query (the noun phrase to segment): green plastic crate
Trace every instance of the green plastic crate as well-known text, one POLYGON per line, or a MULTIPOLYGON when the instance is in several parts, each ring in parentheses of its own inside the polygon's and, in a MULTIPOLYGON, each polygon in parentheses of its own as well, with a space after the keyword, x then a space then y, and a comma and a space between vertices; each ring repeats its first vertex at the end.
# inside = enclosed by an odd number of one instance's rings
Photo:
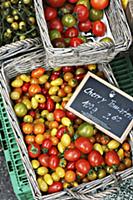
POLYGON ((124 55, 122 55, 117 57, 110 63, 115 77, 121 89, 130 95, 133 96, 133 66, 130 58, 128 54, 124 55))
POLYGON ((27 177, 25 171, 21 158, 17 144, 15 138, 14 134, 10 125, 8 117, 3 103, 2 97, 0 94, 0 128, 0 138, 2 145, 9 173, 13 188, 16 195, 19 200, 33 200, 33 196, 31 190, 27 177))

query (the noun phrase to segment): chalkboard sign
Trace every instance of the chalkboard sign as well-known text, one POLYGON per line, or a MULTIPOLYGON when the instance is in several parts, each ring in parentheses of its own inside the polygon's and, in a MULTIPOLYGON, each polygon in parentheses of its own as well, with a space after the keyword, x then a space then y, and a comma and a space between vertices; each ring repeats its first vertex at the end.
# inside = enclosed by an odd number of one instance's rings
POLYGON ((109 83, 98 77, 90 72, 89 71, 76 90, 73 95, 69 101, 66 105, 65 108, 72 112, 79 117, 88 122, 96 126, 96 128, 118 141, 122 143, 125 139, 128 133, 129 133, 133 126, 133 97, 130 96, 124 92, 109 83))

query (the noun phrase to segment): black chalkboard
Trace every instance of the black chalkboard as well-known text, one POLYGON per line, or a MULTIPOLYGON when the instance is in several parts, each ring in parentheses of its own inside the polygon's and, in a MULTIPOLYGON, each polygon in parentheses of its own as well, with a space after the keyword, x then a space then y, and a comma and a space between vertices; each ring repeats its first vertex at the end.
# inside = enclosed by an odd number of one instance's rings
POLYGON ((127 135, 129 133, 133 126, 133 97, 130 96, 119 89, 113 86, 107 82, 93 74, 89 72, 87 74, 81 83, 76 90, 68 103, 67 102, 66 108, 78 116, 86 121, 95 125, 95 126, 106 134, 110 135, 113 138, 119 141, 119 142, 123 142, 127 135))

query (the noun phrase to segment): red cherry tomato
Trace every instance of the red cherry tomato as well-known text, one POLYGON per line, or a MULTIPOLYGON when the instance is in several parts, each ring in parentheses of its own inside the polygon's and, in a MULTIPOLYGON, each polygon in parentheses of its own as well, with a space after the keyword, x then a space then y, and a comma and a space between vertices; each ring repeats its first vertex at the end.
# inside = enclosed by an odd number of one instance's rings
POLYGON ((118 154, 113 150, 109 151, 105 154, 105 162, 108 166, 112 167, 111 166, 115 165, 119 165, 120 164, 120 160, 118 154))
POLYGON ((81 154, 79 150, 75 148, 76 149, 70 149, 66 150, 64 154, 64 158, 69 161, 76 161, 80 158, 81 154))
POLYGON ((34 118, 36 117, 36 112, 32 110, 31 110, 27 113, 30 115, 34 118))
POLYGON ((48 89, 44 88, 41 88, 41 91, 43 95, 46 95, 48 93, 48 89))
POLYGON ((73 3, 72 4, 77 2, 79 0, 68 0, 69 3, 73 3))
POLYGON ((49 22, 49 29, 52 30, 56 29, 57 30, 60 32, 64 31, 63 30, 63 26, 60 19, 56 18, 52 20, 49 22))
POLYGON ((51 140, 49 139, 45 139, 43 142, 41 148, 42 146, 42 149, 43 153, 47 153, 50 148, 51 148, 53 144, 51 140))
POLYGON ((90 3, 92 7, 98 10, 102 10, 106 8, 109 4, 109 0, 99 0, 101 1, 97 0, 91 0, 90 3))
POLYGON ((78 15, 77 16, 78 21, 83 22, 87 20, 89 16, 89 11, 87 7, 82 4, 77 4, 79 5, 76 5, 74 9, 74 13, 78 15))
POLYGON ((83 40, 79 38, 78 38, 74 37, 76 38, 71 38, 70 43, 71 48, 72 47, 76 47, 83 43, 83 40))
POLYGON ((34 144, 30 144, 28 147, 28 151, 30 158, 37 158, 40 154, 40 146, 36 143, 32 143, 34 144))
POLYGON ((41 87, 37 84, 31 84, 28 90, 28 92, 30 96, 34 96, 36 94, 41 92, 41 87))
POLYGON ((83 174, 87 174, 88 173, 90 169, 90 165, 88 161, 84 159, 79 159, 76 163, 76 167, 77 171, 83 173, 83 174))
POLYGON ((80 150, 82 153, 87 154, 91 152, 92 151, 93 145, 88 138, 82 137, 80 137, 75 140, 75 144, 76 148, 80 150))
POLYGON ((91 166, 96 167, 102 165, 102 164, 104 161, 102 156, 98 151, 94 150, 92 151, 91 152, 88 156, 88 160, 91 166))
POLYGON ((58 139, 62 139, 60 138, 62 137, 64 133, 68 133, 68 131, 67 127, 64 126, 62 127, 57 130, 56 136, 58 139))
POLYGON ((54 146, 52 146, 49 150, 49 155, 58 155, 58 151, 56 147, 54 146))
POLYGON ((22 87, 22 91, 26 93, 26 91, 27 93, 30 86, 30 83, 24 83, 22 87))
POLYGON ((87 21, 83 22, 79 22, 78 27, 80 31, 85 32, 89 32, 91 30, 92 26, 92 24, 90 20, 88 19, 87 21))
POLYGON ((49 168, 53 169, 53 170, 58 167, 60 159, 55 155, 51 155, 49 158, 49 165, 48 163, 49 167, 49 168))
POLYGON ((56 18, 57 16, 57 12, 55 8, 50 7, 46 7, 44 11, 45 15, 45 19, 48 21, 56 18))
POLYGON ((49 161, 49 155, 47 154, 41 154, 38 158, 39 161, 42 166, 47 167, 48 167, 49 161))
POLYGON ((38 108, 42 110, 45 110, 46 108, 46 103, 40 103, 38 108))
POLYGON ((80 81, 84 78, 85 74, 78 74, 80 75, 76 75, 75 79, 78 81, 80 81))
POLYGON ((66 110, 66 115, 70 120, 74 120, 78 117, 72 113, 73 112, 67 111, 66 110))
POLYGON ((64 33, 66 38, 70 38, 77 37, 78 36, 78 32, 77 28, 73 27, 68 28, 65 32, 66 33, 64 33))
POLYGON ((51 81, 56 79, 60 76, 53 74, 52 74, 50 78, 51 81))
POLYGON ((31 74, 31 77, 36 78, 38 78, 43 75, 46 70, 47 69, 42 68, 44 67, 40 67, 38 68, 33 70, 31 74))
POLYGON ((47 3, 53 7, 58 8, 58 7, 62 7, 63 5, 66 1, 67 0, 47 0, 47 3))
POLYGON ((68 169, 66 170, 74 170, 75 168, 75 162, 71 161, 69 162, 68 163, 66 168, 68 169))
POLYGON ((62 69, 64 73, 69 72, 73 72, 73 67, 67 66, 63 67, 62 69))
POLYGON ((55 106, 54 102, 49 96, 46 102, 46 106, 48 111, 51 112, 54 110, 55 106))
POLYGON ((49 186, 48 191, 48 193, 53 193, 61 191, 63 188, 63 184, 60 182, 54 182, 53 184, 49 186))
POLYGON ((65 111, 64 111, 61 109, 56 109, 54 112, 54 119, 59 122, 60 122, 62 118, 66 116, 65 111))
POLYGON ((93 23, 92 30, 93 34, 98 37, 104 36, 106 31, 106 27, 104 23, 101 21, 96 21, 93 23))

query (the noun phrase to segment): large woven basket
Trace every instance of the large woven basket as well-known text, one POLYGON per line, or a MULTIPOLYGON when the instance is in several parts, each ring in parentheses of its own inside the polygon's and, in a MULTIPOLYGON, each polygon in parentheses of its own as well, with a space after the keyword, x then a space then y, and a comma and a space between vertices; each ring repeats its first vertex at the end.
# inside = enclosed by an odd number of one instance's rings
MULTIPOLYGON (((62 200, 72 199, 89 200, 97 200, 104 197, 109 194, 116 192, 119 187, 119 182, 133 177, 133 167, 130 168, 121 172, 115 173, 117 174, 110 175, 102 179, 96 180, 89 183, 82 184, 77 187, 72 189, 68 189, 61 192, 56 193, 49 195, 42 196, 37 183, 35 174, 33 170, 29 159, 27 150, 26 146, 24 142, 23 135, 20 129, 16 115, 15 115, 9 95, 10 91, 9 83, 12 78, 21 73, 27 73, 39 66, 45 66, 46 64, 45 54, 43 53, 43 49, 28 54, 8 61, 3 63, 0 72, 0 91, 2 94, 6 110, 8 114, 9 119, 12 126, 15 137, 20 149, 20 153, 22 158, 27 175, 33 194, 35 200, 57 200, 55 199, 62 200)), ((99 65, 99 70, 102 70, 105 74, 109 82, 117 84, 115 79, 109 66, 105 65, 99 65)), ((133 137, 132 133, 130 134, 132 148, 133 150, 133 137)))
POLYGON ((74 62, 76 65, 81 65, 89 63, 103 63, 108 62, 113 59, 115 55, 119 53, 120 51, 124 51, 128 49, 131 43, 132 38, 131 35, 129 27, 121 4, 121 0, 110 0, 110 5, 105 14, 107 18, 110 29, 114 39, 114 44, 110 43, 100 42, 92 42, 86 43, 81 45, 76 48, 53 48, 53 47, 50 41, 47 25, 44 15, 44 11, 43 6, 44 1, 42 0, 34 0, 35 4, 36 16, 38 25, 40 29, 41 36, 46 53, 47 65, 59 66, 72 65, 73 65, 74 62))

